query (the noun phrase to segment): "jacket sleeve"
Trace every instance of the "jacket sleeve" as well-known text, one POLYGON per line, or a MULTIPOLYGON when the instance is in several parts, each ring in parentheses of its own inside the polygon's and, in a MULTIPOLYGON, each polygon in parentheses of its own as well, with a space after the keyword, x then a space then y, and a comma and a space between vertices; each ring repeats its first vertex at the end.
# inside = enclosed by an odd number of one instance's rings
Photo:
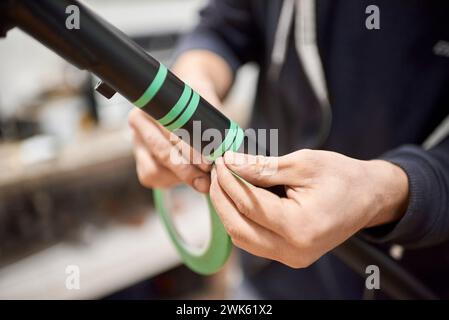
POLYGON ((409 181, 409 203, 406 213, 400 221, 394 224, 370 229, 365 233, 369 239, 375 242, 390 242, 400 244, 407 248, 417 248, 436 245, 449 239, 449 137, 430 150, 425 150, 418 146, 411 145, 403 146, 387 153, 381 158, 400 166, 407 174, 409 181))
POLYGON ((243 64, 250 61, 257 61, 261 51, 260 38, 262 34, 257 28, 255 22, 252 1, 246 0, 210 0, 206 6, 200 12, 200 20, 198 25, 194 29, 183 38, 175 52, 175 57, 184 52, 195 49, 202 49, 211 51, 224 58, 234 72, 243 64))

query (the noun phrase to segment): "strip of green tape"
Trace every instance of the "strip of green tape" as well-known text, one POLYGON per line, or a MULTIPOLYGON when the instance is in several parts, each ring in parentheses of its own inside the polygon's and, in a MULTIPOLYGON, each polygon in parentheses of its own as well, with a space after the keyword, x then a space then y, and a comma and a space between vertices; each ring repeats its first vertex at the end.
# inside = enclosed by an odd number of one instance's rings
POLYGON ((237 133, 234 141, 230 149, 231 150, 235 152, 239 149, 244 139, 244 133, 243 129, 238 126, 237 131, 237 133))
POLYGON ((238 127, 236 123, 231 120, 230 121, 230 127, 227 131, 225 138, 218 148, 216 148, 212 154, 208 156, 208 159, 213 162, 219 157, 223 155, 230 147, 233 142, 238 131, 238 127))
POLYGON ((165 67, 161 62, 157 73, 155 77, 151 83, 139 99, 134 102, 134 105, 140 108, 141 108, 148 104, 154 97, 160 89, 162 86, 165 80, 168 73, 168 71, 166 67, 165 67))
MULTIPOLYGON (((180 237, 173 224, 170 213, 164 203, 165 191, 162 189, 154 189, 153 192, 156 208, 178 253, 185 264, 192 270, 200 274, 209 275, 214 273, 221 269, 229 257, 231 251, 232 245, 231 241, 208 195, 206 197, 208 205, 211 222, 211 238, 206 249, 200 253, 191 251, 180 237)), ((240 147, 244 138, 243 130, 233 122, 231 122, 230 128, 235 126, 235 130, 229 130, 227 136, 230 136, 230 132, 234 131, 234 137, 232 137, 230 149, 236 152, 240 147)))
POLYGON ((193 92, 193 95, 191 100, 189 104, 185 110, 174 122, 167 126, 165 128, 169 130, 169 131, 173 131, 180 128, 185 125, 195 112, 198 106, 200 99, 199 93, 193 92))
POLYGON ((171 217, 164 203, 164 190, 160 189, 154 189, 153 193, 156 207, 159 214, 178 253, 185 264, 192 270, 200 274, 207 275, 217 272, 224 264, 227 260, 230 254, 232 245, 230 239, 215 210, 209 196, 205 196, 208 204, 211 221, 211 226, 212 230, 211 234, 211 238, 207 247, 203 253, 195 253, 188 249, 183 240, 180 238, 178 233, 174 227, 171 217))
POLYGON ((185 107, 187 104, 191 96, 192 90, 188 85, 185 85, 184 89, 181 95, 181 96, 177 102, 173 107, 165 116, 158 120, 159 123, 164 126, 168 125, 170 123, 175 120, 185 107))

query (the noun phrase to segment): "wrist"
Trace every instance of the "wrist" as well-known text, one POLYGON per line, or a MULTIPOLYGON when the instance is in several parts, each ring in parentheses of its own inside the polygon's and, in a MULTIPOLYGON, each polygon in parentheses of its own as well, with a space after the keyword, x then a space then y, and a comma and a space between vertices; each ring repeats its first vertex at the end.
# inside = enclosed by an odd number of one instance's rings
POLYGON ((233 77, 231 69, 224 60, 224 59, 214 53, 207 50, 192 50, 184 53, 178 57, 174 64, 172 69, 174 73, 184 81, 190 84, 196 91, 201 91, 202 87, 208 87, 208 90, 212 90, 217 97, 221 99, 226 95, 232 84, 233 77))
POLYGON ((407 175, 403 169, 396 165, 387 161, 381 160, 372 160, 367 162, 370 174, 368 175, 373 184, 369 183, 371 191, 370 191, 374 209, 373 212, 374 214, 372 218, 366 226, 367 227, 371 227, 394 222, 400 220, 405 213, 408 205, 409 191, 409 184, 407 175))
POLYGON ((208 90, 215 91, 214 85, 212 80, 206 73, 201 70, 203 69, 199 67, 194 63, 190 63, 189 59, 181 57, 175 63, 172 68, 173 73, 183 81, 185 82, 195 90, 199 91, 207 89, 208 90))

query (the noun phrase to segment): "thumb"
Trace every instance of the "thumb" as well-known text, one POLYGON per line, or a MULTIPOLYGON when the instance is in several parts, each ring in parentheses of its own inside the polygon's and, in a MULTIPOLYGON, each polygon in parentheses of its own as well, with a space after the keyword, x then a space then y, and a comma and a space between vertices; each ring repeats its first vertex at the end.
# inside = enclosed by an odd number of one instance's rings
POLYGON ((295 184, 293 180, 297 180, 292 169, 293 167, 286 157, 268 157, 257 155, 257 156, 227 151, 223 157, 225 165, 232 171, 240 177, 250 183, 257 186, 264 187, 269 187, 277 185, 290 185, 295 184))

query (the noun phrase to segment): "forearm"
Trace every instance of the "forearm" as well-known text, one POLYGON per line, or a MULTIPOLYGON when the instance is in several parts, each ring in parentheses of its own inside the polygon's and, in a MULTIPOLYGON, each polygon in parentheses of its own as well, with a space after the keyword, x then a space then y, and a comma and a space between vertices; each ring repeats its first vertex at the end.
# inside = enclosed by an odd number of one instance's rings
POLYGON ((220 100, 224 98, 228 92, 233 82, 233 76, 231 68, 223 58, 213 52, 205 50, 191 50, 180 55, 173 66, 173 72, 184 81, 188 83, 198 91, 205 92, 212 90, 220 100))

